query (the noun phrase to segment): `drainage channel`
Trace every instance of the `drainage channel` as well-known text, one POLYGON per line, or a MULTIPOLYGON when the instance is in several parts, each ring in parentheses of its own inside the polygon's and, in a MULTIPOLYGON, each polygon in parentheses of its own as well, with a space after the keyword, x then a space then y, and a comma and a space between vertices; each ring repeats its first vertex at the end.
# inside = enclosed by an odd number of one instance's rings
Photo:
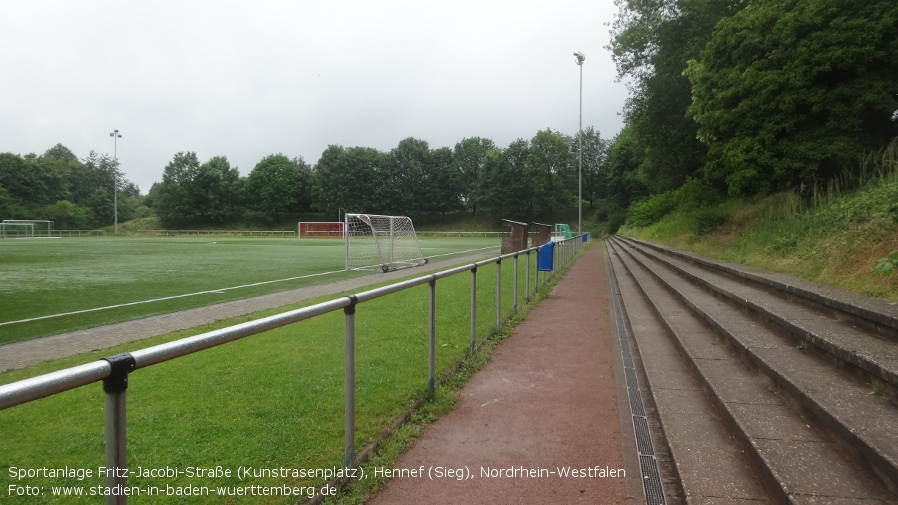
MULTIPOLYGON (((629 335, 620 298, 620 294, 615 274, 611 264, 610 257, 606 257, 607 269, 611 293, 612 306, 615 324, 620 344, 621 354, 625 375, 631 415, 635 436, 645 498, 648 505, 665 505, 666 503, 659 466, 655 453, 638 378, 629 343, 629 335)), ((607 248, 606 253, 611 254, 607 248)))

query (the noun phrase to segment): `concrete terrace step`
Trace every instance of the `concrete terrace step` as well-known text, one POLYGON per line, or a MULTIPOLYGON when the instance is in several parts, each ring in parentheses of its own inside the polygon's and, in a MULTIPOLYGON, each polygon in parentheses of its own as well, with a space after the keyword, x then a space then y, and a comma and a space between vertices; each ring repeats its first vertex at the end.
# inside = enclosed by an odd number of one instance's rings
MULTIPOLYGON (((665 491, 668 498, 667 503, 711 503, 725 500, 735 503, 771 504, 761 481, 737 440, 721 421, 722 415, 687 361, 667 334, 662 322, 651 309, 651 303, 639 289, 633 276, 627 274, 620 255, 608 254, 609 262, 615 272, 622 302, 629 316, 629 326, 636 345, 631 345, 632 361, 644 372, 646 380, 638 379, 640 384, 648 383, 648 388, 640 386, 647 401, 645 409, 650 417, 655 411, 661 433, 651 435, 657 445, 662 444, 669 448, 673 481, 665 479, 665 491)), ((713 352, 719 349, 712 346, 707 351, 713 352)))
MULTIPOLYGON (((898 339, 891 335, 891 329, 880 328, 876 331, 874 321, 860 321, 861 314, 873 311, 853 311, 852 317, 838 317, 843 314, 833 313, 835 307, 818 301, 822 299, 832 300, 837 291, 831 290, 828 296, 806 296, 807 286, 802 291, 804 296, 795 291, 787 292, 783 290, 782 285, 794 285, 794 280, 790 283, 745 283, 743 278, 725 274, 733 269, 715 268, 718 264, 692 256, 694 261, 688 261, 672 250, 631 241, 630 244, 651 259, 671 268, 689 280, 741 306, 747 307, 763 319, 841 360, 894 387, 898 386, 898 339)), ((881 313, 877 320, 888 321, 888 314, 881 313)), ((882 301, 867 299, 868 305, 882 301)), ((840 298, 847 299, 846 294, 841 294, 840 298)))
POLYGON ((787 275, 769 272, 739 264, 714 260, 689 252, 633 239, 617 237, 623 240, 662 252, 668 255, 678 257, 709 269, 718 271, 759 284, 774 287, 779 292, 792 294, 804 300, 837 310, 847 315, 851 315, 880 326, 879 330, 884 332, 893 339, 898 339, 898 305, 881 299, 872 298, 822 285, 787 275))
MULTIPOLYGON (((794 503, 891 503, 897 496, 889 489, 898 479, 898 435, 893 433, 898 425, 898 409, 885 397, 872 395, 864 385, 813 354, 806 352, 743 309, 750 299, 758 307, 783 302, 766 294, 767 301, 731 278, 686 279, 677 268, 659 260, 655 253, 644 254, 644 245, 636 250, 633 243, 614 240, 608 245, 616 256, 615 268, 627 269, 654 312, 703 385, 727 426, 741 443, 775 501, 794 503)), ((781 318, 792 322, 791 314, 801 314, 805 307, 799 305, 779 310, 781 318)), ((694 448, 671 448, 673 460, 689 457, 694 448)), ((635 311, 644 320, 645 308, 635 311)), ((683 481, 684 495, 691 495, 683 481)), ((646 362, 646 373, 650 374, 650 363, 646 362)), ((628 305, 631 322, 635 316, 628 305)))

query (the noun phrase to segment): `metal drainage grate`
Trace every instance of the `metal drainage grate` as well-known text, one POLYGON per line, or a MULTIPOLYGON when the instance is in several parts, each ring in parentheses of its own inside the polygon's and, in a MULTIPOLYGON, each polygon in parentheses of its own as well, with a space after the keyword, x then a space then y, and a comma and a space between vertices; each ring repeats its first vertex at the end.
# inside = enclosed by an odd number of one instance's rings
POLYGON ((614 273, 609 260, 607 269, 611 286, 612 303, 621 351, 628 390, 629 400, 645 496, 647 505, 662 505, 666 504, 658 462, 655 456, 644 405, 638 379, 630 349, 629 340, 620 299, 619 291, 614 273))

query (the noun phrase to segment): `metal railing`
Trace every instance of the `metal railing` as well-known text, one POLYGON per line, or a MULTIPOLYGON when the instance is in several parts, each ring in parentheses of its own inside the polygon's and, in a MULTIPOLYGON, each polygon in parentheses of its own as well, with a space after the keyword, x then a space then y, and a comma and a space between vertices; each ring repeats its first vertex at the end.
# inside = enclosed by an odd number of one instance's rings
MULTIPOLYGON (((355 310, 358 304, 425 284, 429 284, 428 313, 428 362, 427 395, 433 398, 435 386, 436 285, 438 280, 466 272, 471 274, 470 327, 470 352, 477 351, 476 320, 476 285, 478 268, 496 264, 495 332, 500 332, 502 323, 501 298, 502 284, 501 263, 508 260, 514 260, 512 315, 518 310, 518 262, 521 256, 526 256, 524 299, 529 303, 531 293, 538 290, 567 263, 571 261, 582 246, 583 236, 576 237, 554 244, 553 271, 537 271, 531 290, 531 255, 539 262, 539 246, 350 295, 298 309, 150 347, 103 358, 96 361, 0 386, 0 410, 5 409, 90 384, 102 381, 105 401, 105 465, 111 469, 126 469, 126 392, 130 373, 134 371, 216 346, 342 309, 344 313, 344 460, 347 467, 357 466, 355 447, 355 310)), ((105 486, 110 489, 125 487, 127 472, 106 472, 105 486)), ((127 496, 109 494, 106 504, 126 504, 127 496)))

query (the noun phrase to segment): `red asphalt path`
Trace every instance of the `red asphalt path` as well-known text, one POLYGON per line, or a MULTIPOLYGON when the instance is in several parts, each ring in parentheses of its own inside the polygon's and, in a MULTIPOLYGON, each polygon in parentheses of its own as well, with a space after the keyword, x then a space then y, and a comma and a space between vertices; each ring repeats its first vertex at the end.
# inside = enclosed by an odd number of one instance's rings
POLYGON ((625 467, 621 438, 621 427, 613 359, 618 359, 612 344, 605 262, 598 242, 586 250, 554 288, 552 296, 542 301, 495 349, 491 362, 473 377, 463 389, 457 407, 431 425, 393 467, 407 476, 392 478, 380 492, 367 502, 372 505, 436 504, 488 504, 571 503, 612 504, 635 500, 627 497, 627 479, 638 478, 639 468, 625 467))

